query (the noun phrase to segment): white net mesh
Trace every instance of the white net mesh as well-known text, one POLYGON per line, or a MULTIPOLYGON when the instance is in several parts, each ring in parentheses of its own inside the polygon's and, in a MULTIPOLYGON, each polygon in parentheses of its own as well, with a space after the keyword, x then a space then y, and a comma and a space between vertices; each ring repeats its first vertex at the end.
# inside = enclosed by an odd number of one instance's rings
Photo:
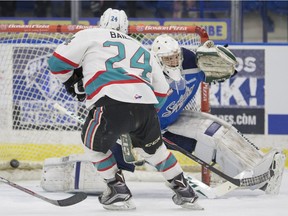
MULTIPOLYGON (((74 153, 84 153, 80 138, 81 124, 67 116, 54 109, 53 104, 58 103, 67 109, 84 118, 87 112, 84 105, 78 102, 67 94, 63 86, 54 78, 49 73, 47 66, 47 60, 51 55, 55 48, 71 34, 75 32, 75 27, 68 26, 73 32, 63 33, 47 32, 33 28, 31 32, 24 27, 20 26, 19 30, 14 28, 12 33, 6 30, 1 25, 0 32, 0 102, 0 169, 11 169, 10 162, 13 159, 17 159, 20 163, 19 168, 26 169, 37 168, 41 168, 43 162, 46 158, 65 156, 74 153)), ((172 33, 165 28, 161 31, 157 31, 157 33, 137 33, 130 30, 131 36, 135 38, 149 49, 155 37, 166 32, 179 41, 179 44, 189 49, 194 49, 200 44, 203 39, 199 34, 175 31, 172 33)), ((199 109, 199 102, 192 101, 189 105, 189 109, 199 109)), ((185 164, 188 160, 180 156, 180 163, 185 164)))

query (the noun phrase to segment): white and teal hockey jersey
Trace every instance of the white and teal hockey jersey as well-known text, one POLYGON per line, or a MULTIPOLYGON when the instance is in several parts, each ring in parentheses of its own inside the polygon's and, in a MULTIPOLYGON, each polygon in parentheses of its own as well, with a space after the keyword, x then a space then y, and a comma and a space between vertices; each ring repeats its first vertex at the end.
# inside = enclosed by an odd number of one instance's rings
POLYGON ((137 41, 128 36, 117 31, 106 29, 94 28, 80 31, 58 46, 48 61, 50 71, 63 83, 71 77, 75 68, 83 66, 83 79, 85 90, 87 96, 86 101, 87 109, 105 95, 115 100, 125 102, 132 103, 155 104, 156 108, 160 108, 165 101, 169 87, 162 72, 161 68, 156 61, 153 55, 143 46, 137 41))

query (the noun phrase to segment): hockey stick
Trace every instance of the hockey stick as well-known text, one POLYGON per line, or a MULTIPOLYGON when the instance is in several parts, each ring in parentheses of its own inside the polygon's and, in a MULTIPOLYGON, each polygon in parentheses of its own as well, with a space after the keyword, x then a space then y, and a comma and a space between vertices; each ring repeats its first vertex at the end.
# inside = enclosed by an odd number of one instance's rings
POLYGON ((62 207, 69 206, 76 204, 86 199, 87 198, 87 194, 82 192, 77 193, 72 196, 65 199, 59 200, 54 200, 43 196, 28 189, 21 186, 6 179, 2 177, 0 177, 0 182, 4 183, 22 191, 33 196, 43 200, 54 205, 62 207))
POLYGON ((272 170, 270 170, 265 173, 258 176, 256 176, 248 178, 241 178, 239 179, 233 178, 225 174, 219 170, 207 163, 196 156, 187 151, 164 137, 163 136, 163 140, 165 144, 173 149, 178 151, 196 162, 201 165, 218 175, 231 183, 239 187, 245 187, 257 185, 270 179, 274 174, 272 170))
POLYGON ((73 119, 74 119, 79 122, 79 123, 84 124, 85 120, 84 122, 84 119, 72 112, 68 110, 62 106, 57 103, 56 103, 52 106, 56 109, 64 114, 68 115, 69 116, 73 119))

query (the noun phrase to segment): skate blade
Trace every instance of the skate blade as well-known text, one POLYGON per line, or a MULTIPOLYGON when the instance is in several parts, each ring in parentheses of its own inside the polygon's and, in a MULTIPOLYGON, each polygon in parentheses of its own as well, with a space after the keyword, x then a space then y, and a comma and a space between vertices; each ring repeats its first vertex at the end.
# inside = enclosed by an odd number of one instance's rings
POLYGON ((185 203, 181 205, 179 205, 183 208, 193 210, 204 210, 204 208, 197 203, 185 203))
POLYGON ((104 205, 103 203, 103 208, 107 210, 125 211, 128 210, 135 210, 136 208, 136 206, 133 201, 131 197, 129 200, 121 202, 117 202, 109 205, 104 205))

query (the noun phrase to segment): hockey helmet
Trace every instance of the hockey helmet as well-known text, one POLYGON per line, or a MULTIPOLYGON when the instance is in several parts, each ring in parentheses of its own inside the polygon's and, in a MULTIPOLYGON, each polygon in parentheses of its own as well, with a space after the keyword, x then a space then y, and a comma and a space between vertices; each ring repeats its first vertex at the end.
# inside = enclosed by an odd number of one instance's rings
POLYGON ((123 10, 119 10, 110 8, 108 8, 103 14, 100 18, 99 25, 102 28, 104 28, 116 30, 126 34, 128 34, 128 26, 129 24, 128 19, 126 14, 123 10))

